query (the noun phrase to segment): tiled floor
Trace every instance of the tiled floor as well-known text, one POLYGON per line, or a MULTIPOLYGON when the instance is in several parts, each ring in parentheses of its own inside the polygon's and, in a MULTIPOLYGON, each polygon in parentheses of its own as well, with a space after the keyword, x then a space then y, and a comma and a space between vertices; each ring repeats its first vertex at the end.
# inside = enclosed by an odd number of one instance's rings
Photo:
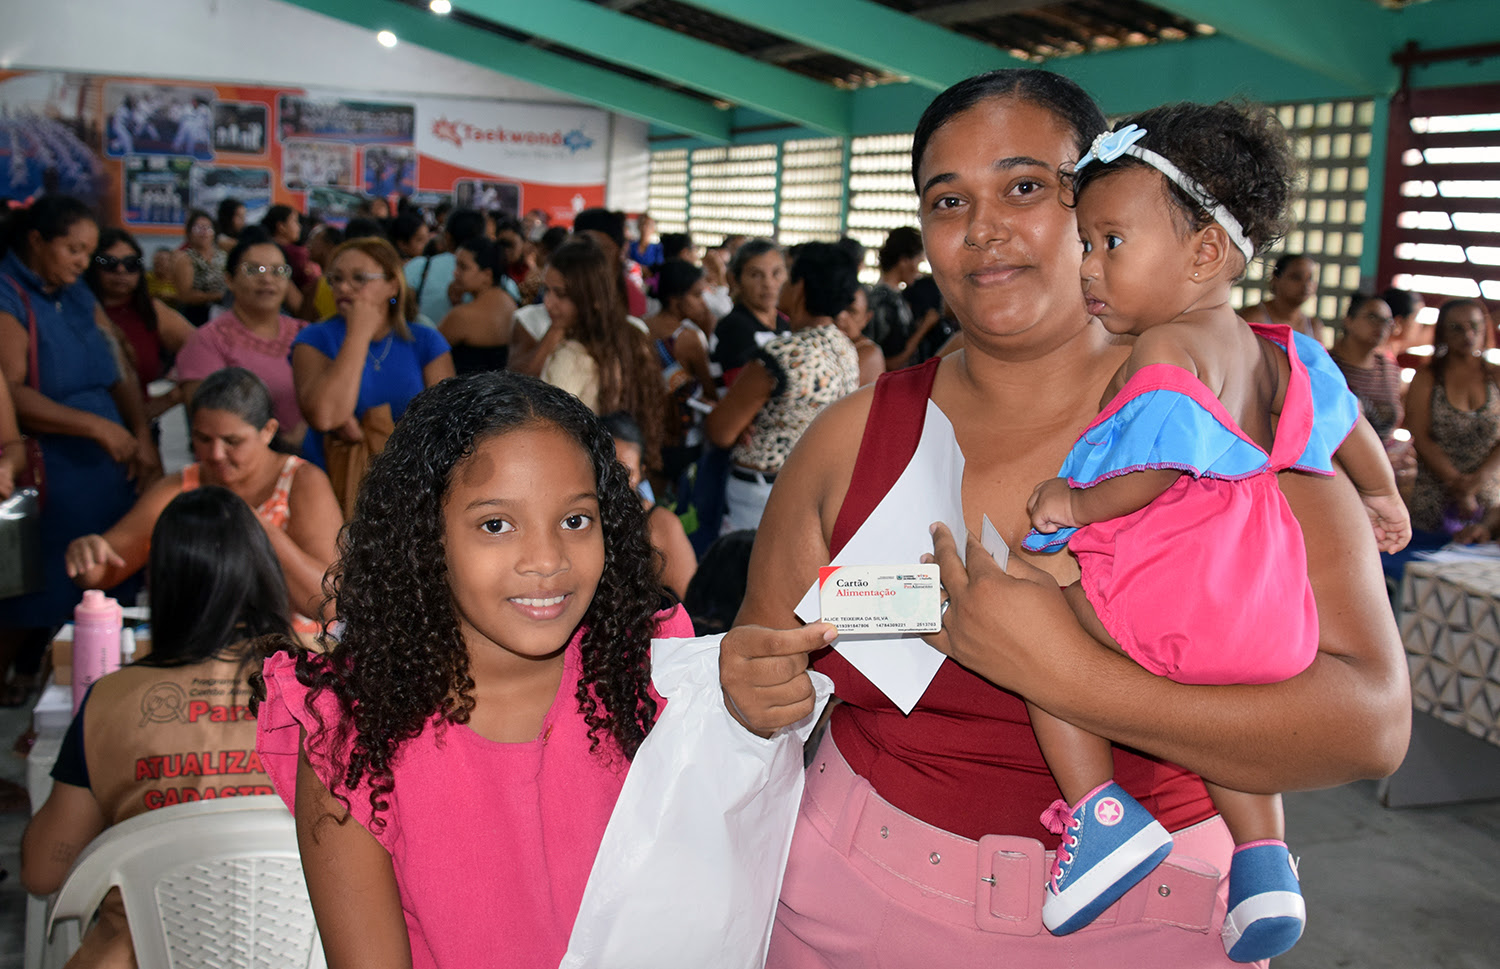
MULTIPOLYGON (((1290 954, 1276 961, 1276 969, 1489 969, 1500 966, 1500 801, 1446 807, 1388 810, 1377 804, 1373 781, 1320 792, 1290 795, 1287 799, 1288 826, 1301 860, 1301 872, 1309 909, 1309 924, 1303 940, 1290 954)), ((25 896, 17 881, 19 843, 25 818, 0 814, 0 865, 11 873, 0 885, 0 969, 21 967, 25 896)), ((26 710, 0 710, 0 777, 24 782, 24 762, 5 751, 28 722, 26 710)))

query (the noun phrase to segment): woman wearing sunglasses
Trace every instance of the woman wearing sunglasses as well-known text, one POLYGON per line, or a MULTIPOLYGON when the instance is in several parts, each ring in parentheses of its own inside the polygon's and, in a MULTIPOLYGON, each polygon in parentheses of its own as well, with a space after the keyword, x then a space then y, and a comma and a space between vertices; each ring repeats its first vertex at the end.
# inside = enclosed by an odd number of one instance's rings
POLYGON ((190 401, 199 383, 211 373, 227 367, 241 367, 257 375, 270 390, 274 413, 284 440, 295 442, 302 440, 302 418, 296 398, 289 355, 293 341, 306 323, 282 312, 292 272, 281 248, 260 227, 247 227, 226 259, 226 276, 234 307, 213 319, 197 330, 177 357, 176 372, 186 401, 190 401))
POLYGON ((122 347, 135 370, 149 417, 153 419, 183 399, 176 390, 154 398, 146 391, 150 384, 165 375, 172 355, 180 351, 195 330, 181 314, 150 294, 146 281, 143 251, 129 232, 118 228, 107 228, 100 231, 100 240, 84 277, 108 317, 118 330, 122 347))

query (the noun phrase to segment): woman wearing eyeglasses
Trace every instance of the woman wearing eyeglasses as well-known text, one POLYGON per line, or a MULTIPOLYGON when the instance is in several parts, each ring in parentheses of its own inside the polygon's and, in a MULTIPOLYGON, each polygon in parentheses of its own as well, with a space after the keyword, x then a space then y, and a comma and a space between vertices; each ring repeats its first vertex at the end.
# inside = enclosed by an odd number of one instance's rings
POLYGON ((413 396, 455 373, 449 345, 436 328, 410 324, 406 316, 407 286, 399 253, 385 239, 366 237, 347 241, 334 252, 327 275, 338 315, 302 330, 292 347, 292 365, 298 403, 310 429, 303 446, 304 456, 326 469, 325 433, 350 443, 364 440, 361 423, 369 412, 388 405, 390 421, 399 420, 413 396))
POLYGON ((226 273, 234 307, 210 321, 194 333, 177 358, 176 371, 185 401, 190 401, 199 383, 211 373, 227 367, 241 367, 259 376, 270 390, 274 414, 285 440, 299 443, 304 432, 289 360, 292 343, 306 323, 281 311, 292 271, 282 251, 261 228, 245 228, 238 243, 227 256, 226 273))
POLYGON ((101 231, 99 244, 84 277, 108 317, 124 338, 122 347, 134 368, 149 417, 153 419, 183 399, 178 389, 152 399, 147 391, 148 385, 165 375, 171 355, 181 350, 195 331, 186 318, 161 300, 152 297, 146 282, 143 251, 129 232, 118 228, 106 228, 101 231))

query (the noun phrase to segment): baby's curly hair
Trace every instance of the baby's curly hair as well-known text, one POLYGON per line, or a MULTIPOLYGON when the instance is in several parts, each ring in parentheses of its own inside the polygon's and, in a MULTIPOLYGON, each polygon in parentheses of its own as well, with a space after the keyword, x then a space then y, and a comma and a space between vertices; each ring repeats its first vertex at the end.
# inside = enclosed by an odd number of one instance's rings
MULTIPOLYGON (((1162 155, 1202 187, 1237 218, 1257 253, 1262 253, 1288 230, 1287 208, 1299 173, 1287 134, 1275 115, 1267 107, 1240 102, 1222 102, 1210 105, 1183 102, 1158 107, 1121 121, 1116 129, 1133 123, 1147 132, 1137 145, 1162 155)), ((1215 220, 1198 200, 1164 175, 1162 185, 1175 213, 1188 232, 1201 231, 1215 220)), ((1107 164, 1091 163, 1072 175, 1075 205, 1089 184, 1110 174, 1135 167, 1150 167, 1148 163, 1129 154, 1107 164)))
MULTIPOLYGON (((512 373, 486 372, 448 379, 416 396, 363 481, 352 518, 341 534, 341 557, 330 572, 325 587, 345 628, 326 655, 297 651, 297 680, 310 689, 306 709, 313 711, 313 698, 326 689, 337 697, 342 715, 339 727, 322 724, 319 740, 332 755, 349 749, 341 786, 349 792, 368 782, 373 827, 380 828, 394 782, 391 765, 402 743, 419 735, 434 717, 455 725, 467 722, 475 704, 469 657, 454 608, 445 555, 443 504, 455 471, 486 438, 521 428, 552 425, 570 435, 590 458, 597 482, 605 553, 603 573, 582 623, 582 671, 576 696, 594 751, 609 736, 631 758, 654 723, 658 708, 650 695, 649 647, 655 628, 654 614, 669 601, 658 580, 659 566, 646 529, 643 506, 615 457, 614 441, 599 420, 575 397, 536 379, 512 373)), ((334 791, 347 808, 347 795, 334 791)))

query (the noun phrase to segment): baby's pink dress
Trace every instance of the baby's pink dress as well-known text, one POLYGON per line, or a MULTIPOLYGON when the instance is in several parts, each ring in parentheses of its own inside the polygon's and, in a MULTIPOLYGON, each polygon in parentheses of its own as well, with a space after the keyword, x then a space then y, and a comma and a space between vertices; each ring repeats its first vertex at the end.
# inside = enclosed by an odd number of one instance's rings
POLYGON ((1272 683, 1292 677, 1310 665, 1318 647, 1318 617, 1308 577, 1303 532, 1277 485, 1277 472, 1290 469, 1332 475, 1332 457, 1359 417, 1358 404, 1324 348, 1287 326, 1250 324, 1254 332, 1286 349, 1292 372, 1270 455, 1244 434, 1214 394, 1188 371, 1169 365, 1149 365, 1139 370, 1085 431, 1064 462, 1061 473, 1072 487, 1087 487, 1113 476, 1146 469, 1175 469, 1187 472, 1148 506, 1126 516, 1049 534, 1032 531, 1023 544, 1029 549, 1052 551, 1068 545, 1080 561, 1082 587, 1101 622, 1122 649, 1144 668, 1178 682, 1198 684, 1272 683))
MULTIPOLYGON (((417 737, 402 745, 394 763, 395 787, 381 816, 386 826, 374 835, 392 856, 415 969, 469 969, 476 966, 555 969, 563 957, 592 865, 629 765, 607 732, 594 753, 575 696, 581 669, 580 630, 567 647, 561 684, 535 741, 505 744, 484 739, 466 726, 434 722, 417 737)), ((293 658, 281 652, 266 661, 264 672, 268 696, 259 713, 257 747, 267 774, 289 807, 294 807, 299 727, 313 734, 319 726, 303 704, 309 691, 296 680, 293 658)), ((690 637, 694 631, 681 606, 658 616, 659 637, 690 637)), ((314 751, 309 759, 324 784, 336 791, 343 773, 314 751)), ((369 829, 371 810, 364 785, 348 797, 354 819, 369 829)), ((336 698, 324 691, 314 705, 330 725, 340 719, 336 698)))

